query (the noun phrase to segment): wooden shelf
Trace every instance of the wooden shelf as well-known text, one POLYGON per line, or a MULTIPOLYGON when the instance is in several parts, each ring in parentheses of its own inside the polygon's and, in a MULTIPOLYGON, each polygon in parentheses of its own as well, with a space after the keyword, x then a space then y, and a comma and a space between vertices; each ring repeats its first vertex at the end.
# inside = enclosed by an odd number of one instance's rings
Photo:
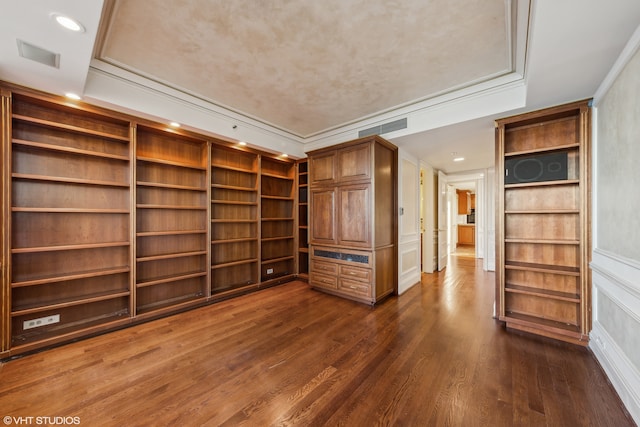
POLYGON ((174 282, 187 279, 200 277, 204 277, 208 273, 199 271, 195 272, 177 275, 166 276, 136 283, 136 287, 139 288, 145 287, 174 282))
POLYGON ((264 218, 263 216, 262 220, 263 222, 270 221, 292 221, 295 219, 290 217, 280 218, 264 218))
POLYGON ((221 169, 232 171, 249 174, 256 175, 259 173, 255 170, 246 169, 227 165, 217 164, 212 164, 212 168, 221 169))
POLYGON ((258 206, 258 203, 256 202, 233 201, 231 201, 233 200, 214 200, 210 201, 214 204, 225 205, 231 205, 250 206, 258 206))
POLYGON ((574 179, 568 179, 566 180, 549 181, 537 182, 521 183, 511 184, 505 184, 504 187, 506 189, 518 188, 535 187, 540 187, 562 185, 578 185, 581 181, 574 179))
POLYGON ((11 207, 12 212, 21 212, 44 213, 78 213, 101 214, 128 214, 130 210, 126 209, 98 209, 76 208, 45 208, 23 207, 11 207))
POLYGON ((535 288, 525 286, 506 283, 505 288, 505 292, 512 293, 516 293, 526 295, 536 296, 536 297, 552 299, 574 303, 580 303, 580 297, 578 294, 535 288))
POLYGON ((128 272, 131 270, 128 266, 122 266, 122 267, 91 270, 80 272, 76 272, 38 278, 12 283, 11 286, 13 288, 38 285, 78 279, 88 278, 100 276, 111 275, 128 272))
POLYGON ((275 258, 271 258, 263 259, 261 261, 262 264, 273 263, 290 260, 294 260, 294 256, 292 254, 291 256, 287 256, 275 258))
POLYGON ((524 313, 512 312, 507 312, 502 320, 506 321, 509 323, 517 323, 528 326, 532 324, 536 324, 546 328, 554 329, 561 333, 569 333, 576 338, 579 338, 580 331, 578 326, 539 317, 524 313))
POLYGON ((279 236, 277 237, 272 237, 262 238, 261 241, 264 242, 272 241, 291 240, 295 238, 292 236, 279 236))
POLYGON ((211 269, 216 269, 234 266, 249 264, 258 262, 258 258, 249 258, 247 259, 241 259, 229 262, 219 263, 221 264, 215 264, 211 266, 211 269))
POLYGON ((75 133, 96 136, 116 141, 129 143, 129 137, 125 137, 118 135, 108 133, 66 124, 36 118, 17 114, 13 114, 11 118, 32 124, 45 127, 70 131, 75 133))
POLYGON ((504 155, 506 157, 511 157, 523 155, 542 153, 547 153, 557 151, 563 151, 573 149, 580 149, 580 143, 573 143, 572 144, 556 145, 558 146, 537 148, 528 150, 524 150, 512 152, 505 152, 504 155))
POLYGON ((259 221, 256 219, 212 219, 211 222, 214 223, 256 223, 259 221))
POLYGON ((263 172, 261 172, 261 176, 266 177, 274 178, 289 181, 294 181, 294 178, 289 176, 285 176, 271 173, 263 172))
POLYGON ((130 184, 124 183, 107 181, 65 177, 53 176, 30 174, 13 173, 11 178, 18 179, 31 180, 52 182, 67 183, 86 185, 118 187, 128 188, 130 184))
POLYGON ((13 139, 12 142, 15 145, 19 145, 33 148, 46 150, 63 153, 67 153, 86 156, 90 156, 125 161, 129 161, 129 157, 127 156, 113 154, 75 148, 52 144, 22 140, 18 139, 13 139))
POLYGON ((579 276, 580 274, 579 268, 573 267, 561 266, 545 264, 541 264, 521 262, 511 262, 505 261, 505 269, 542 272, 543 273, 551 273, 555 274, 575 276, 579 276))
POLYGON ((249 237, 245 238, 234 238, 230 239, 214 240, 210 243, 213 245, 225 244, 234 243, 253 242, 257 242, 259 238, 255 237, 249 237))
POLYGON ((534 244, 543 244, 566 245, 580 245, 580 240, 565 240, 559 239, 555 240, 545 239, 537 239, 515 238, 505 238, 504 241, 506 243, 511 243, 534 244))
POLYGON ((163 159, 159 158, 154 158, 138 156, 137 155, 136 160, 145 162, 165 165, 178 167, 191 169, 198 170, 206 171, 207 168, 200 165, 191 164, 189 163, 163 159))
POLYGON ((238 191, 253 192, 257 192, 257 188, 253 187, 247 187, 237 186, 218 184, 212 184, 211 187, 214 188, 224 189, 238 191))
POLYGON ((25 248, 13 248, 10 252, 15 254, 22 253, 52 252, 57 251, 76 250, 91 249, 113 247, 123 247, 128 246, 131 244, 127 241, 123 242, 107 242, 103 243, 83 244, 62 245, 58 246, 33 247, 25 248))
POLYGON ((204 302, 205 296, 200 293, 192 293, 177 297, 156 301, 152 303, 137 306, 137 313, 140 315, 144 315, 151 312, 156 313, 164 311, 164 312, 169 313, 175 312, 191 306, 200 302, 204 302))
POLYGON ((148 204, 138 204, 135 206, 139 209, 153 209, 176 210, 207 210, 207 208, 202 206, 196 206, 174 205, 170 205, 148 204))
POLYGON ((198 187, 169 184, 152 182, 137 181, 136 184, 139 187, 150 187, 170 189, 184 190, 202 192, 206 192, 207 190, 206 188, 198 187))
POLYGON ((176 236, 180 235, 199 234, 206 234, 207 232, 206 230, 199 229, 195 230, 170 230, 160 231, 142 232, 136 233, 136 237, 143 237, 164 236, 176 236))
POLYGON ((278 196, 261 194, 261 198, 264 199, 276 200, 287 201, 292 201, 295 199, 291 197, 278 196))
POLYGON ((123 291, 119 292, 107 292, 94 294, 75 299, 70 299, 50 302, 46 305, 40 306, 35 305, 22 307, 18 306, 13 307, 13 310, 11 314, 12 317, 34 314, 42 312, 61 309, 70 307, 83 305, 106 300, 127 297, 130 295, 130 291, 123 291))
POLYGON ((581 212, 576 209, 542 209, 538 210, 506 210, 503 212, 507 215, 533 214, 578 214, 581 212))
POLYGON ((166 254, 150 256, 136 258, 136 262, 145 262, 177 258, 194 256, 205 255, 207 254, 207 251, 193 251, 189 252, 182 252, 166 254))

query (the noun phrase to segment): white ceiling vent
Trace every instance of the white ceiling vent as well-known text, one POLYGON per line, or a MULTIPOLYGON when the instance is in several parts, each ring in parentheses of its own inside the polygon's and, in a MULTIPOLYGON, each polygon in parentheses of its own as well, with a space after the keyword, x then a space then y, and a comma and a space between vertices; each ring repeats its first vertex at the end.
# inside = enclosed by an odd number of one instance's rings
POLYGON ((392 122, 390 122, 359 131, 359 137, 364 137, 372 135, 381 135, 395 131, 407 128, 407 118, 403 118, 392 122))
POLYGON ((59 64, 60 54, 55 53, 31 44, 17 38, 18 50, 20 56, 40 63, 49 66, 56 68, 59 68, 59 64))

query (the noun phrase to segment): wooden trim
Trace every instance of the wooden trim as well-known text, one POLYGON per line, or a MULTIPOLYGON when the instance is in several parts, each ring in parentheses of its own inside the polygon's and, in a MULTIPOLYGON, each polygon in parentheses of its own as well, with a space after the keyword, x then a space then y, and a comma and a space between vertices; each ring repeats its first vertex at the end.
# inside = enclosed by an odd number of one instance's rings
POLYGON ((2 174, 0 178, 0 223, 1 229, 0 252, 1 256, 0 261, 1 280, 0 293, 0 354, 10 350, 11 344, 11 288, 10 284, 11 270, 11 188, 11 92, 3 88, 1 95, 0 115, 2 133, 0 137, 0 162, 2 169, 2 174))

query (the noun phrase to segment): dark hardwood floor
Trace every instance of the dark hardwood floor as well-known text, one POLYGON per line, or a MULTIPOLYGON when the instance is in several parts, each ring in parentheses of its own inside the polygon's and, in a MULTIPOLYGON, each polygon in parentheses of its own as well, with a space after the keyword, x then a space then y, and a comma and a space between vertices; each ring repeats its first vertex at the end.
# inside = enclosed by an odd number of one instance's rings
POLYGON ((79 425, 93 426, 308 425, 349 426, 634 426, 597 362, 587 349, 508 332, 492 318, 494 275, 482 271, 481 260, 453 256, 445 272, 423 276, 422 283, 399 297, 392 297, 374 308, 310 290, 304 282, 294 282, 181 314, 30 355, 0 365, 0 417, 32 417, 78 417, 79 425))

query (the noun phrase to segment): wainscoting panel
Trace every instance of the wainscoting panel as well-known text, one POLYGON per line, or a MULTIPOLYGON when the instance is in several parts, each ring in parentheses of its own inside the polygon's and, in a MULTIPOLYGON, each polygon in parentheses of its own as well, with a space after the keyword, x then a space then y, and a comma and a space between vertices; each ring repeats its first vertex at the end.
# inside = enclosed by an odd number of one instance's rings
POLYGON ((592 262, 593 302, 593 328, 590 334, 590 347, 611 381, 634 420, 640 424, 640 339, 637 333, 627 333, 640 330, 640 263, 600 249, 595 249, 592 262))
POLYGON ((399 276, 398 293, 401 294, 414 285, 420 282, 420 239, 412 241, 405 241, 399 244, 399 276))

